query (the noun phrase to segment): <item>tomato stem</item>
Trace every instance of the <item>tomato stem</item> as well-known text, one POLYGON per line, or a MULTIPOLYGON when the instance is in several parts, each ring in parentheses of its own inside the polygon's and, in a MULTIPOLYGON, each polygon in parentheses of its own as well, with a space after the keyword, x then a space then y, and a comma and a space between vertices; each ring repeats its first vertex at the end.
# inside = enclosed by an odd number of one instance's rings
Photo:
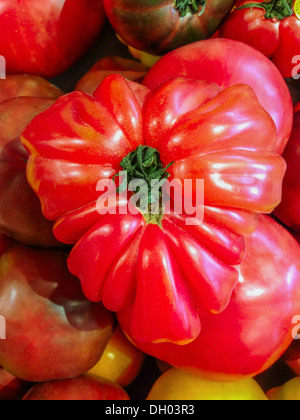
POLYGON ((174 5, 174 9, 178 11, 181 17, 184 17, 189 14, 196 14, 199 12, 199 16, 200 16, 204 13, 206 6, 207 0, 175 0, 174 5), (198 11, 201 6, 201 10, 200 12, 198 11))
POLYGON ((271 0, 266 2, 260 3, 249 3, 238 8, 235 10, 240 10, 248 8, 260 8, 265 10, 265 19, 276 19, 280 21, 293 15, 293 10, 292 8, 294 0, 271 0))
MULTIPOLYGON (((153 195, 153 185, 158 182, 163 185, 162 181, 170 177, 170 175, 167 171, 170 166, 174 164, 174 161, 164 168, 160 158, 159 152, 154 148, 147 146, 140 146, 121 160, 120 166, 126 171, 127 175, 126 183, 123 182, 117 190, 118 193, 126 191, 131 181, 142 180, 147 183, 147 187, 148 204, 152 205, 160 200, 161 196, 161 188, 158 194, 153 195)), ((113 178, 113 180, 123 174, 118 172, 113 178)))

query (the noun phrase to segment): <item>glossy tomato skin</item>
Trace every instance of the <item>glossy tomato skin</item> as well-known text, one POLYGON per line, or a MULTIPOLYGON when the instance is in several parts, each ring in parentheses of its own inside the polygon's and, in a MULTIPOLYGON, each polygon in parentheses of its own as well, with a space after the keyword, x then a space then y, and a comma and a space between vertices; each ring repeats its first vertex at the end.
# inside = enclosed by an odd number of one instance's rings
MULTIPOLYGON (((213 83, 182 78, 170 80, 152 92, 143 86, 126 80, 121 75, 111 75, 104 80, 92 97, 81 92, 76 92, 59 99, 55 105, 36 118, 23 133, 23 143, 30 155, 27 170, 28 180, 42 201, 44 214, 51 220, 57 220, 54 229, 55 236, 64 243, 75 244, 68 260, 69 270, 80 279, 85 295, 94 302, 102 301, 107 309, 117 312, 135 303, 131 327, 134 336, 144 343, 157 342, 189 343, 199 335, 201 329, 200 308, 209 313, 220 313, 227 307, 238 280, 237 266, 243 260, 245 251, 245 237, 256 229, 258 213, 270 213, 281 199, 281 182, 286 169, 284 160, 273 152, 276 136, 276 127, 271 117, 260 105, 254 92, 249 86, 240 84, 224 89, 213 83), (130 198, 120 194, 109 203, 111 211, 116 204, 115 212, 107 214, 106 203, 98 199, 101 193, 98 183, 100 179, 108 181, 121 170, 120 161, 144 143, 158 151, 163 167, 174 161, 169 169, 170 179, 184 186, 184 179, 205 179, 204 223, 200 214, 189 213, 194 217, 194 225, 188 226, 188 209, 177 213, 172 205, 167 215, 162 211, 160 223, 149 223, 136 207, 130 210, 130 198)), ((195 194, 195 181, 190 194, 195 194)), ((172 204, 175 194, 170 191, 172 204)))
POLYGON ((142 82, 147 73, 149 68, 142 64, 134 60, 124 58, 116 56, 109 56, 101 59, 83 76, 77 84, 75 90, 79 90, 92 95, 98 87, 108 75, 113 74, 120 74, 127 79, 138 82, 142 82))
POLYGON ((299 261, 300 251, 299 245, 283 228, 270 218, 266 216, 260 216, 257 230, 254 234, 246 238, 246 253, 244 261, 238 268, 240 274, 238 284, 235 289, 230 303, 224 312, 217 315, 211 314, 201 315, 202 323, 202 330, 198 338, 192 343, 183 347, 170 344, 145 345, 133 340, 130 326, 132 314, 132 308, 118 314, 119 322, 125 333, 141 350, 174 366, 184 370, 213 380, 226 382, 238 380, 244 377, 253 377, 270 367, 285 351, 293 340, 292 333, 293 328, 292 319, 299 311, 299 293, 300 271, 299 261))
POLYGON ((123 400, 125 401, 130 399, 127 393, 122 388, 110 381, 103 379, 86 376, 81 377, 48 382, 37 384, 24 396, 23 401, 97 401, 104 400, 108 401, 113 400, 123 400))
POLYGON ((283 223, 291 228, 296 232, 300 232, 300 188, 299 181, 300 159, 300 110, 294 114, 294 122, 292 134, 284 153, 283 156, 287 163, 287 170, 283 184, 283 193, 282 200, 278 207, 275 210, 275 214, 283 223))
POLYGON ((204 39, 209 38, 217 29, 234 4, 234 0, 207 0, 205 9, 203 14, 200 14, 202 7, 199 7, 199 12, 192 14, 190 13, 185 16, 181 16, 178 10, 175 9, 175 3, 181 3, 177 0, 135 0, 104 0, 104 5, 107 16, 115 30, 125 43, 138 50, 144 51, 159 56, 184 45, 204 39))
POLYGON ((75 2, 71 0, 24 0, 20 1, 0 0, 0 54, 6 58, 7 72, 11 74, 22 73, 35 74, 49 78, 58 75, 71 66, 91 45, 96 39, 101 29, 104 19, 104 14, 102 0, 79 0, 75 2))
POLYGON ((294 9, 296 1, 289 1, 292 7, 293 13, 292 15, 281 20, 275 17, 271 19, 265 18, 266 10, 256 7, 251 7, 239 10, 236 10, 248 4, 259 4, 266 2, 263 0, 253 2, 245 0, 238 0, 235 5, 236 7, 228 17, 220 29, 220 36, 225 38, 234 39, 245 43, 257 49, 272 60, 285 78, 289 78, 293 76, 297 64, 293 58, 299 55, 300 47, 300 18, 296 14, 294 9))
POLYGON ((116 383, 124 388, 128 387, 137 377, 143 365, 146 356, 139 350, 127 339, 119 326, 118 326, 115 331, 108 344, 100 360, 88 373, 99 378, 106 378, 116 383))
POLYGON ((156 381, 147 398, 148 401, 165 400, 188 400, 190 401, 201 400, 205 401, 212 400, 218 401, 223 400, 227 401, 252 400, 264 401, 268 400, 260 386, 251 378, 242 380, 235 383, 223 383, 206 380, 177 369, 171 369, 164 374, 156 381))
POLYGON ((83 374, 95 365, 101 356, 113 332, 114 318, 101 304, 96 305, 86 300, 82 293, 79 282, 68 271, 66 263, 66 256, 63 252, 55 250, 41 250, 20 245, 16 245, 8 250, 2 256, 0 262, 0 312, 6 321, 6 340, 0 340, 0 364, 12 375, 29 382, 38 382, 72 377, 83 374))
POLYGON ((21 242, 29 245, 50 247, 59 246, 59 242, 54 237, 52 231, 53 224, 48 221, 42 214, 39 200, 28 184, 26 177, 26 165, 28 154, 21 144, 20 137, 23 130, 35 116, 49 108, 63 92, 44 79, 38 77, 25 75, 16 75, 0 81, 0 198, 0 231, 21 242))
POLYGON ((271 116, 276 124, 278 136, 275 148, 275 153, 282 153, 290 137, 293 119, 293 107, 291 97, 285 82, 276 67, 265 57, 261 53, 242 43, 227 39, 211 39, 188 45, 171 52, 157 62, 147 75, 143 84, 152 90, 173 77, 185 77, 213 82, 225 89, 239 83, 245 83, 252 87, 262 105, 271 116))

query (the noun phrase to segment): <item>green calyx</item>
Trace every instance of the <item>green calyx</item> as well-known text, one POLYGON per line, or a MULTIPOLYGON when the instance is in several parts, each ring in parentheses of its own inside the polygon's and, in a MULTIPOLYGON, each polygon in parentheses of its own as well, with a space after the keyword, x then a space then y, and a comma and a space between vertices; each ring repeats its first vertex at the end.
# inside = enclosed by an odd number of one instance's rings
MULTIPOLYGON (((146 192, 148 200, 147 201, 147 206, 149 206, 159 202, 161 195, 161 189, 158 193, 153 186, 157 183, 164 185, 162 181, 167 179, 171 175, 167 172, 168 168, 175 162, 170 163, 167 167, 163 167, 159 152, 154 148, 147 146, 140 146, 135 150, 122 159, 120 165, 126 173, 127 177, 127 182, 121 184, 117 191, 120 193, 126 191, 131 181, 145 181, 148 187, 146 192)), ((121 173, 114 176, 113 181, 117 177, 121 176, 121 173)))
POLYGON ((261 3, 250 3, 237 8, 237 10, 240 10, 248 8, 259 8, 265 10, 265 19, 276 19, 280 21, 293 15, 293 10, 292 8, 294 0, 271 0, 261 3))
POLYGON ((178 11, 181 17, 184 17, 189 14, 195 14, 199 13, 199 17, 200 16, 204 13, 206 6, 207 0, 175 0, 174 5, 174 9, 178 11), (202 9, 199 11, 200 7, 202 9))

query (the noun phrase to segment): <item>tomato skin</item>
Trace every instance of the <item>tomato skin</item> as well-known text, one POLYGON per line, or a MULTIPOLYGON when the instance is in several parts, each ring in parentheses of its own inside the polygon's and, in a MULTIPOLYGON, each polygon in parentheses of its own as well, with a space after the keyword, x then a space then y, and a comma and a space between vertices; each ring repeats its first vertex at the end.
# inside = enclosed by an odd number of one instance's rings
POLYGON ((245 43, 257 49, 272 60, 285 78, 289 78, 293 76, 293 71, 296 65, 292 60, 297 55, 299 55, 300 47, 300 20, 294 12, 293 15, 282 20, 276 18, 270 19, 265 18, 266 11, 260 8, 249 8, 238 10, 238 8, 248 4, 258 3, 257 4, 265 3, 265 0, 261 0, 252 2, 247 0, 238 0, 235 5, 236 7, 228 17, 220 29, 220 36, 225 38, 234 39, 245 43))
POLYGON ((64 93, 61 90, 44 79, 42 77, 24 74, 19 75, 7 75, 5 79, 0 80, 0 104, 4 102, 9 99, 20 97, 27 97, 46 98, 55 100, 64 93))
POLYGON ((0 236, 0 256, 1 258, 2 254, 6 252, 6 250, 10 248, 11 247, 17 243, 12 239, 5 235, 1 233, 0 236))
MULTIPOLYGON (((68 260, 69 270, 79 278, 85 295, 94 302, 102 301, 109 310, 117 312, 135 303, 131 327, 134 336, 144 343, 172 342, 184 345, 194 340, 200 334, 201 324, 198 309, 212 313, 220 313, 227 307, 238 280, 237 266, 243 261, 245 250, 245 237, 256 230, 258 213, 270 213, 281 199, 281 184, 286 168, 283 158, 275 153, 276 127, 271 117, 260 105, 254 92, 248 85, 240 84, 224 90, 214 83, 183 78, 172 79, 153 91, 141 85, 125 80, 120 74, 107 77, 92 96, 77 91, 59 99, 54 106, 38 116, 24 131, 22 141, 30 155, 27 168, 28 181, 41 200, 44 213, 48 219, 55 221, 54 234, 62 243, 75 244, 68 260), (121 170, 120 161, 144 143, 159 151, 162 168, 175 161, 169 169, 170 179, 179 181, 205 179, 204 223, 197 213, 192 227, 188 225, 189 214, 187 208, 178 215, 171 205, 169 214, 162 214, 161 223, 149 223, 135 206, 135 212, 128 211, 129 199, 121 195, 113 199, 111 210, 116 203, 116 214, 101 214, 106 204, 99 204, 98 180, 109 180, 121 170), (168 322, 156 322, 161 318, 168 322)), ((190 194, 196 194, 195 181, 190 194)), ((173 202, 174 193, 170 193, 173 202)))
POLYGON ((23 397, 28 390, 30 388, 31 384, 25 382, 15 377, 0 367, 0 401, 9 401, 18 400, 23 397))
POLYGON ((109 56, 101 59, 83 76, 77 84, 75 90, 79 90, 92 95, 105 78, 106 77, 111 74, 120 74, 127 79, 138 82, 142 82, 148 71, 148 67, 136 61, 115 56, 109 56))
POLYGON ((287 163, 287 170, 283 184, 283 194, 281 203, 279 205, 275 210, 275 215, 286 225, 299 233, 300 231, 300 191, 299 180, 300 158, 300 113, 299 111, 294 114, 294 122, 292 134, 284 153, 283 156, 287 163))
POLYGON ((300 102, 296 104, 294 108, 294 112, 296 113, 300 111, 300 102))
POLYGON ((281 387, 270 389, 272 390, 268 391, 267 395, 271 401, 300 401, 300 378, 298 377, 289 381, 281 387))
POLYGON ((244 401, 249 400, 255 400, 264 401, 268 400, 263 391, 253 378, 247 379, 234 383, 222 383, 209 381, 187 373, 177 369, 171 369, 159 378, 156 382, 148 395, 147 400, 151 401, 160 400, 188 400, 190 401, 201 400, 205 401, 210 400, 221 401, 219 400, 235 401, 240 400, 244 401))
POLYGON ((259 52, 239 42, 227 39, 210 39, 182 47, 168 54, 156 63, 148 73, 143 84, 152 90, 173 77, 185 77, 198 80, 204 80, 216 83, 224 89, 239 83, 245 83, 252 87, 262 105, 271 116, 276 124, 278 136, 275 148, 276 153, 282 153, 289 139, 291 133, 293 120, 293 107, 291 97, 285 81, 272 63, 259 52))
POLYGON ((27 73, 43 76, 48 78, 56 76, 69 68, 91 45, 97 38, 104 20, 104 13, 102 0, 78 0, 74 2, 70 0, 59 1, 55 0, 24 0, 20 1, 0 0, 0 54, 6 58, 7 72, 11 74, 27 73))
POLYGON ((104 0, 104 5, 107 16, 113 27, 125 43, 134 48, 155 55, 159 56, 184 45, 204 39, 209 38, 217 29, 234 4, 234 0, 208 0, 203 14, 196 13, 181 17, 178 11, 174 9, 174 0, 104 0))
POLYGON ((99 378, 95 378, 87 376, 81 376, 81 377, 56 381, 47 382, 34 385, 23 398, 23 401, 99 401, 103 400, 107 401, 114 400, 122 400, 126 401, 130 400, 128 394, 119 386, 107 380, 99 378))
POLYGON ((20 135, 29 122, 37 115, 50 107, 63 92, 44 79, 35 76, 23 75, 10 75, 4 80, 0 80, 0 189, 1 193, 0 208, 0 231, 21 242, 30 245, 48 247, 60 246, 59 242, 55 239, 52 232, 53 224, 46 220, 40 209, 40 202, 28 184, 26 177, 26 166, 28 155, 21 144, 20 135))
POLYGON ((279 225, 267 216, 260 216, 257 230, 254 234, 246 238, 246 256, 239 268, 240 277, 229 305, 223 313, 217 315, 201 313, 202 330, 199 336, 194 342, 183 347, 170 344, 145 345, 134 340, 131 333, 131 327, 132 307, 117 314, 122 329, 129 338, 139 349, 176 367, 211 380, 230 382, 247 377, 253 377, 270 367, 284 352, 293 340, 292 333, 293 328, 292 319, 300 311, 299 294, 300 268, 299 264, 300 250, 298 243, 279 225))
POLYGON ((99 360, 113 332, 115 318, 100 304, 96 305, 85 299, 78 280, 69 273, 66 263, 66 255, 58 250, 42 250, 21 245, 17 245, 5 251, 0 260, 0 312, 6 321, 6 340, 0 340, 0 365, 12 375, 29 382, 36 382, 68 378, 77 376, 85 373, 99 360))
POLYGON ((116 383, 124 388, 128 387, 137 377, 143 365, 146 356, 134 346, 124 335, 120 327, 118 326, 110 340, 98 364, 93 367, 88 373, 99 378, 106 378, 116 383))

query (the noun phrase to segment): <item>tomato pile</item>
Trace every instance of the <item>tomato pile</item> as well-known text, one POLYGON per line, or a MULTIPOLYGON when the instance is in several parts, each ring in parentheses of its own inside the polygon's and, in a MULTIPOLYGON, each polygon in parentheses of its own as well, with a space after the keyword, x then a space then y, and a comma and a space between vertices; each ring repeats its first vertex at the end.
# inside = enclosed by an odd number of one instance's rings
POLYGON ((0 0, 0 211, 0 400, 300 400, 300 85, 300 0, 233 1, 203 0, 22 0, 0 0))

